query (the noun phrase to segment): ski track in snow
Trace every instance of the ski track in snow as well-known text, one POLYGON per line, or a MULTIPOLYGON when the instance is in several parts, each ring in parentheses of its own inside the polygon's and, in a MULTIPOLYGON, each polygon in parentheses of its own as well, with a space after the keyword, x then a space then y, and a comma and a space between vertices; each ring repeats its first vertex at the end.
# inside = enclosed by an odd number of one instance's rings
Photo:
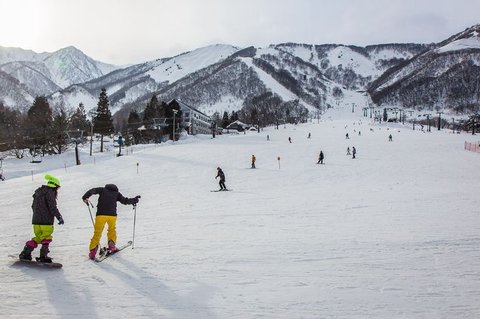
MULTIPOLYGON (((117 158, 112 153, 96 154, 94 164, 86 145, 81 154, 82 166, 63 165, 74 162, 72 152, 45 160, 36 166, 25 161, 6 160, 3 167, 8 179, 0 184, 2 202, 1 247, 1 266, 0 314, 5 318, 480 318, 480 219, 478 207, 479 155, 462 150, 464 141, 477 141, 476 136, 451 134, 446 130, 423 133, 401 125, 371 124, 369 118, 353 117, 346 112, 319 122, 311 123, 230 136, 194 137, 175 143, 133 147, 133 154, 117 158), (80 198, 87 189, 115 182, 124 196, 143 195, 137 210, 135 249, 127 249, 101 263, 93 263, 86 257, 92 230, 90 215, 80 198), (14 265, 7 255, 18 253, 31 235, 31 194, 42 182, 43 173, 48 170, 62 181, 58 202, 66 225, 56 226, 50 254, 65 266, 61 270, 43 269, 14 265), (226 184, 233 192, 209 192, 219 187, 215 178, 217 165, 226 173, 226 184), (320 149, 325 153, 325 165, 315 165, 320 149), (357 148, 357 159, 345 154, 347 146, 357 148), (252 153, 257 157, 257 169, 248 169, 252 153), (391 132, 394 142, 387 142, 391 132)), ((133 213, 132 207, 119 205, 117 227, 119 244, 132 239, 133 213)))

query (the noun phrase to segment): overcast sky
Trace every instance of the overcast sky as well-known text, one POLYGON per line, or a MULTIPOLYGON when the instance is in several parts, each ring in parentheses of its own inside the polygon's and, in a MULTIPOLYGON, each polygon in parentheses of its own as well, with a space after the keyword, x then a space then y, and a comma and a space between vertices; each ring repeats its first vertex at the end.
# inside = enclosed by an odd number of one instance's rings
POLYGON ((452 35, 480 22, 480 0, 271 0, 45 0, 0 0, 0 46, 29 49, 39 52, 52 52, 70 45, 74 46, 96 60, 116 64, 131 64, 171 56, 200 47, 218 43, 230 44, 242 47, 253 45, 259 47, 275 43, 291 42, 317 44, 332 43, 359 45, 399 42, 429 43, 442 41, 452 35))

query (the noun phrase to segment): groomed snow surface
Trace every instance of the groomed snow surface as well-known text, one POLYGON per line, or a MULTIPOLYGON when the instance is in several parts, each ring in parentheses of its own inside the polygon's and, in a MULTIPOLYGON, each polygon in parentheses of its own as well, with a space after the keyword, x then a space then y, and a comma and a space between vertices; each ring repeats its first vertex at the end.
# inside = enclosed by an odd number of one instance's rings
MULTIPOLYGON (((327 113, 322 122, 265 129, 260 132, 216 137, 200 136, 173 143, 134 147, 128 156, 114 157, 115 150, 89 158, 87 145, 81 152, 82 166, 73 166, 73 153, 46 158, 38 165, 11 159, 4 161, 3 167, 7 180, 0 183, 1 204, 0 245, 1 267, 0 318, 467 318, 480 318, 480 218, 478 193, 480 155, 463 150, 464 141, 477 142, 477 136, 434 130, 430 133, 412 130, 411 126, 371 124, 370 119, 327 113), (135 246, 98 264, 87 259, 92 226, 88 210, 81 200, 85 190, 114 182, 125 196, 142 195, 136 214, 135 246), (66 225, 56 226, 50 254, 65 266, 60 270, 16 265, 7 254, 18 254, 31 235, 31 194, 40 185, 47 170, 62 181, 58 202, 66 225), (215 178, 217 165, 223 167, 230 192, 210 192, 219 188, 215 178), (320 149, 325 153, 325 165, 316 165, 320 149), (257 169, 249 169, 252 153, 257 157, 257 169), (357 158, 346 155, 346 148, 357 148, 357 158), (390 133, 394 141, 387 142, 390 133)), ((132 239, 134 214, 131 206, 118 205, 118 245, 132 239)))

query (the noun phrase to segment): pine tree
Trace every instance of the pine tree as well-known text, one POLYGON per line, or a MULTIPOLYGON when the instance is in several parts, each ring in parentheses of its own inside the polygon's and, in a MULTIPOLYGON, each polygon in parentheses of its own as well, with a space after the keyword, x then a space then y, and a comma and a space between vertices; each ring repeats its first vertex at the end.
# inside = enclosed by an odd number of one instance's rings
POLYGON ((231 123, 237 121, 239 119, 238 116, 237 112, 233 111, 232 112, 232 113, 230 117, 230 121, 231 123))
POLYGON ((223 128, 226 128, 231 122, 229 118, 228 113, 225 111, 223 115, 222 122, 221 124, 223 128))
POLYGON ((125 144, 128 146, 133 144, 137 144, 140 138, 140 134, 138 130, 138 128, 142 125, 142 121, 140 115, 135 110, 131 110, 127 122, 127 131, 125 135, 125 144))
POLYGON ((52 124, 50 143, 51 147, 56 154, 60 154, 67 149, 67 132, 69 125, 68 117, 64 109, 61 109, 54 117, 52 124))
POLYGON ((52 125, 52 111, 45 96, 37 96, 31 108, 27 111, 26 128, 26 138, 31 155, 36 156, 41 151, 44 155, 48 150, 49 132, 52 125))
POLYGON ((23 121, 22 114, 18 111, 9 108, 3 105, 3 104, 0 100, 0 151, 13 150, 15 155, 19 154, 21 159, 23 156, 23 149, 25 149, 24 140, 23 125, 23 121), (21 149, 20 153, 16 152, 21 149))
POLYGON ((100 152, 103 152, 103 139, 104 135, 108 135, 114 133, 113 121, 111 113, 109 109, 109 100, 105 88, 102 88, 101 92, 99 96, 99 101, 97 105, 97 109, 95 117, 93 119, 94 132, 101 135, 101 145, 100 152))
POLYGON ((72 115, 70 118, 70 129, 73 130, 79 130, 84 132, 83 134, 85 137, 86 133, 90 131, 90 123, 87 118, 87 117, 83 103, 80 103, 76 110, 72 115))
POLYGON ((146 125, 153 124, 153 119, 160 117, 158 113, 159 109, 158 100, 156 96, 157 95, 153 95, 150 101, 147 105, 144 112, 143 122, 145 126, 146 125))
POLYGON ((167 103, 162 101, 158 106, 157 111, 158 117, 163 118, 167 117, 166 114, 168 106, 168 104, 167 103))

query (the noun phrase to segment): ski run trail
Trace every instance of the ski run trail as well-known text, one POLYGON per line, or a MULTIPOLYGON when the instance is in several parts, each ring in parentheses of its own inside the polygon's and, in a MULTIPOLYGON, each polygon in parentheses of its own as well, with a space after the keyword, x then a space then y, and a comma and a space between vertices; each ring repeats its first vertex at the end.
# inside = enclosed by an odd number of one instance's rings
MULTIPOLYGON (((464 141, 478 143, 478 137, 467 133, 455 134, 448 130, 425 132, 413 130, 411 124, 372 123, 371 119, 343 110, 335 110, 307 124, 268 127, 261 131, 211 137, 203 135, 157 145, 138 145, 123 151, 126 156, 116 157, 117 149, 109 146, 107 152, 99 153, 96 143, 94 156, 90 157, 88 144, 81 147, 81 166, 75 166, 73 149, 61 155, 46 157, 38 165, 25 160, 6 159, 2 162, 6 181, 0 183, 1 204, 0 245, 0 318, 347 318, 480 318, 480 154, 464 150, 464 141), (115 183, 125 197, 142 196, 136 211, 134 249, 126 249, 101 263, 88 260, 88 244, 93 232, 89 211, 80 198, 89 188, 115 183), (19 254, 25 242, 32 237, 31 204, 33 191, 44 183, 43 176, 48 172, 61 180, 57 203, 66 223, 56 226, 50 255, 64 266, 61 270, 15 264, 8 254, 19 254), (230 192, 210 192, 219 188, 215 175, 218 165, 223 169, 230 192), (316 165, 320 149, 325 155, 325 165, 316 165), (356 160, 346 154, 347 147, 357 149, 356 160), (257 156, 256 169, 250 169, 251 154, 257 156)), ((134 209, 118 204, 118 246, 133 239, 134 209)), ((106 230, 101 241, 106 242, 106 230)), ((95 205, 97 196, 90 198, 95 205)))

